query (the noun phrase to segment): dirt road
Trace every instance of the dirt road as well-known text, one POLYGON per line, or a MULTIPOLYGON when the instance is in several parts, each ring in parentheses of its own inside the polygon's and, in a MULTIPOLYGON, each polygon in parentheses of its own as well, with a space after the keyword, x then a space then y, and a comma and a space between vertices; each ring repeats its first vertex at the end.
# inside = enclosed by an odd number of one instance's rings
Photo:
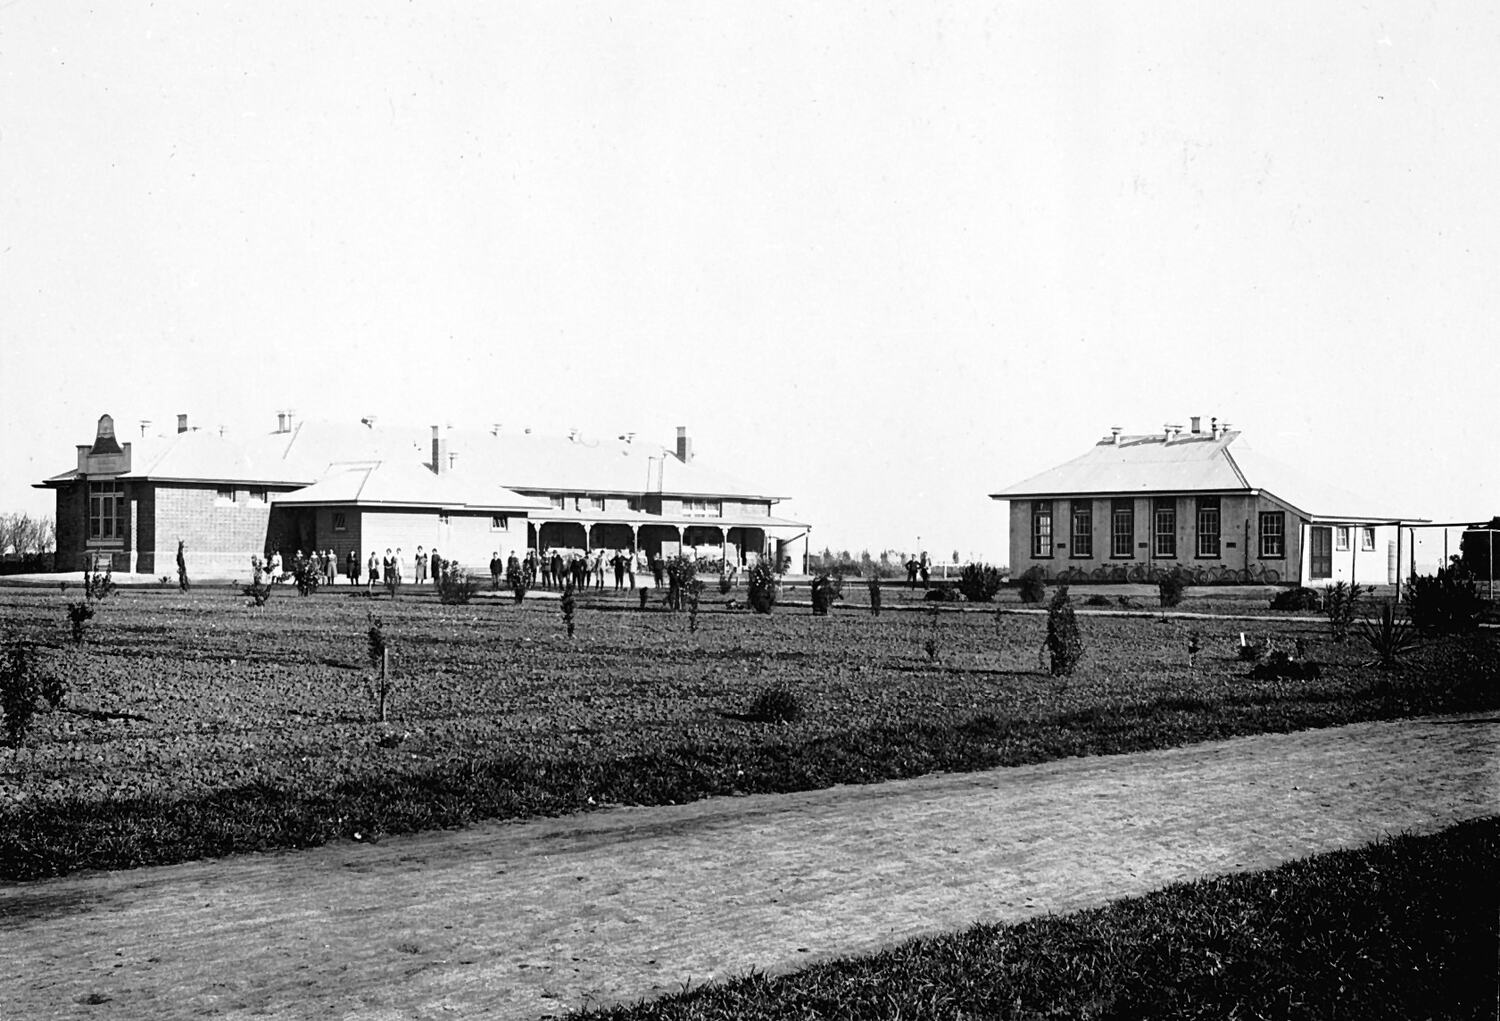
POLYGON ((1267 867, 1290 858, 1409 830, 1423 832, 1500 811, 1500 718, 1476 717, 1369 724, 1143 753, 790 795, 719 799, 683 806, 611 809, 582 817, 514 823, 316 849, 0 886, 0 1018, 153 1019, 180 1017, 533 1018, 589 1003, 633 999, 747 971, 791 969, 821 956, 857 952, 922 933, 1090 906, 1203 874, 1267 867))

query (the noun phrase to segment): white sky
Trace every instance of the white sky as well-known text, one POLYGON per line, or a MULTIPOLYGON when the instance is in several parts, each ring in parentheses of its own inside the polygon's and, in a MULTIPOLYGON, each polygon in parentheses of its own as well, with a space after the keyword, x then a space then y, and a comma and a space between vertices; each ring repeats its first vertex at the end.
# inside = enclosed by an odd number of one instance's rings
POLYGON ((1500 13, 1488 5, 1267 3, 978 4, 300 3, 143 4, 17 0, 0 12, 0 509, 52 510, 31 482, 67 468, 105 411, 127 436, 138 418, 268 430, 283 406, 309 417, 513 426, 611 437, 628 429, 666 444, 687 424, 700 457, 794 497, 783 509, 813 524, 813 547, 927 548, 1005 558, 1004 509, 985 494, 1081 453, 1113 424, 1144 433, 1195 414, 1231 420, 1258 449, 1433 519, 1500 513, 1493 322, 1500 261, 1500 13))

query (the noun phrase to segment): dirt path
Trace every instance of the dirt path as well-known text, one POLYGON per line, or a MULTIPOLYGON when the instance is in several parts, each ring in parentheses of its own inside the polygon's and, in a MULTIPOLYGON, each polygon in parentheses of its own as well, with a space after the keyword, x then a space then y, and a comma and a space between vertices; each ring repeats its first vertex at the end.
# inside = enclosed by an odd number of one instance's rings
POLYGON ((1179 749, 789 795, 719 799, 677 807, 616 809, 574 818, 503 824, 311 850, 0 886, 0 1018, 154 1019, 181 1017, 531 1018, 594 1002, 633 999, 752 969, 788 970, 820 956, 861 951, 917 934, 1090 906, 1203 874, 1266 867, 1290 858, 1404 831, 1432 831, 1463 819, 1500 813, 1500 718, 1486 717, 1369 724, 1296 734, 1262 736, 1179 749))

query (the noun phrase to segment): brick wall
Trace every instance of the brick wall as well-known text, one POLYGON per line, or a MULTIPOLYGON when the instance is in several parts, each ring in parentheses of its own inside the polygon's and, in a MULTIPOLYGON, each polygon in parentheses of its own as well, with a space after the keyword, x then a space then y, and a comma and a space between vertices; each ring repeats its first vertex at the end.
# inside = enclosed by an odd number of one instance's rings
POLYGON ((237 502, 228 503, 219 499, 214 485, 201 485, 152 483, 154 511, 154 573, 175 575, 177 544, 180 539, 185 543, 189 575, 250 578, 250 556, 262 554, 266 544, 270 513, 269 504, 249 501, 247 490, 237 490, 237 502))
POLYGON ((87 509, 86 486, 81 482, 59 488, 56 492, 56 555, 55 569, 59 571, 76 571, 82 569, 87 525, 87 509))

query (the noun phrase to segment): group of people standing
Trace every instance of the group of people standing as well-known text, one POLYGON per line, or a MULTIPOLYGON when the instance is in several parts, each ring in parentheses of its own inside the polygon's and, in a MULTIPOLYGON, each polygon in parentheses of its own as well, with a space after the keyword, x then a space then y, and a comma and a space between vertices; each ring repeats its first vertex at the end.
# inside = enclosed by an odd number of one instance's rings
POLYGON ((615 592, 637 588, 648 574, 656 588, 663 585, 665 563, 658 552, 649 558, 644 551, 621 549, 606 550, 601 548, 591 551, 548 549, 528 552, 528 562, 536 565, 535 573, 544 589, 562 589, 570 586, 577 590, 592 588, 597 591, 604 591, 608 574, 613 572, 615 592))

